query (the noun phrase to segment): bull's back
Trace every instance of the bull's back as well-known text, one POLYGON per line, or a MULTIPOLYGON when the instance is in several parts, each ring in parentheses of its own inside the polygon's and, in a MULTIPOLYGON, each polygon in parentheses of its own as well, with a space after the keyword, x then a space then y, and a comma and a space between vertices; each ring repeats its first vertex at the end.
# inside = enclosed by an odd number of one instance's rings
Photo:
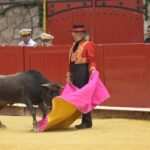
POLYGON ((22 76, 22 73, 16 73, 18 74, 6 75, 0 76, 0 101, 3 102, 1 101, 17 102, 18 100, 18 98, 19 100, 21 96, 22 84, 21 86, 22 78, 21 80, 22 76))

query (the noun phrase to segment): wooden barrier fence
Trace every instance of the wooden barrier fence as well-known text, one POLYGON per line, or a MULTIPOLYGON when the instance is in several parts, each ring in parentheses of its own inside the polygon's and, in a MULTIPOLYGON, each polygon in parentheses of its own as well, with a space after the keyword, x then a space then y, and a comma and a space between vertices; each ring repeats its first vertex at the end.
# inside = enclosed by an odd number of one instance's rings
MULTIPOLYGON (((97 69, 100 73, 100 77, 108 89, 111 95, 110 99, 103 103, 103 106, 133 107, 146 108, 150 108, 150 100, 149 102, 150 96, 149 92, 150 86, 150 44, 114 44, 100 45, 96 45, 96 55, 97 69)), ((51 80, 55 82, 59 82, 60 83, 65 84, 65 80, 68 64, 68 54, 70 46, 60 46, 55 45, 50 47, 36 47, 0 46, 0 74, 9 74, 30 69, 36 69, 40 71, 51 80)))

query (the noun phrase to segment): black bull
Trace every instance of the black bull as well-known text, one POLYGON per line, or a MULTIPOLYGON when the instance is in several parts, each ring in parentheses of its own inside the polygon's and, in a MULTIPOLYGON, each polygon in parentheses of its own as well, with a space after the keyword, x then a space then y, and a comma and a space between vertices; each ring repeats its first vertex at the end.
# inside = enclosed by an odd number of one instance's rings
MULTIPOLYGON (((51 107, 52 105, 52 101, 51 103, 52 98, 58 95, 59 95, 60 90, 61 86, 58 84, 54 84, 52 83, 47 79, 39 72, 35 70, 27 70, 27 71, 9 75, 0 75, 0 109, 1 109, 9 104, 20 103, 25 103, 30 112, 33 118, 33 128, 34 130, 38 130, 38 124, 36 118, 36 113, 35 109, 33 105, 38 105, 41 110, 43 114, 43 118, 45 117, 48 111, 51 107)), ((1 122, 0 123, 1 128, 3 126, 1 122)))

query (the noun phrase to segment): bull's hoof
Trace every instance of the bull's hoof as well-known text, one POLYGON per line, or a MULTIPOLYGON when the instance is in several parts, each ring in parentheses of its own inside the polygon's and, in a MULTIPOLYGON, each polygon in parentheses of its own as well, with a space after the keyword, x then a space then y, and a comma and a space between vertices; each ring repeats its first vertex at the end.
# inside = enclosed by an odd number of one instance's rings
POLYGON ((7 127, 5 125, 0 122, 0 129, 5 129, 7 127))
POLYGON ((39 132, 39 129, 37 128, 33 128, 29 131, 34 132, 39 132))

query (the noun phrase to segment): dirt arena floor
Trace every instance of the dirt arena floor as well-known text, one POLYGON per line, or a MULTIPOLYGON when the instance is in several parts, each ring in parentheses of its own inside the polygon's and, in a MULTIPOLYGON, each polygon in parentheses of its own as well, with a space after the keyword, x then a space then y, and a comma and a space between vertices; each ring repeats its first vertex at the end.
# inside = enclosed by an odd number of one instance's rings
POLYGON ((94 124, 92 129, 76 130, 73 126, 81 121, 77 120, 69 129, 40 133, 35 133, 30 131, 32 123, 32 118, 29 116, 0 116, 0 120, 6 125, 7 125, 7 129, 0 129, 0 150, 150 150, 150 121, 143 120, 123 119, 94 119, 92 124, 94 124))

